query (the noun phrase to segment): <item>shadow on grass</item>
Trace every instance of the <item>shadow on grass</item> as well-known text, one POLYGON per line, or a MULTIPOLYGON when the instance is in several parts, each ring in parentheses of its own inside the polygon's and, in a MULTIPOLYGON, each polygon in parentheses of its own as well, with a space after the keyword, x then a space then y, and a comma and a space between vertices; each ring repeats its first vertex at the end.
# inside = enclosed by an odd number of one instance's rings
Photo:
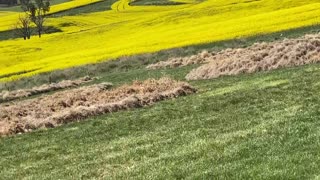
MULTIPOLYGON (((10 30, 4 31, 0 31, 0 41, 2 41, 12 39, 19 39, 19 38, 23 39, 23 37, 19 37, 15 32, 16 31, 12 29, 10 30)), ((44 28, 44 34, 50 34, 60 32, 62 32, 62 30, 53 26, 48 26, 44 28)), ((32 27, 34 28, 31 28, 32 35, 37 35, 36 28, 32 27)))
POLYGON ((118 0, 104 0, 102 1, 96 2, 91 4, 78 7, 55 13, 49 15, 48 17, 52 18, 66 16, 72 16, 82 14, 98 12, 104 11, 111 10, 111 5, 118 0))
POLYGON ((129 4, 129 5, 134 6, 161 6, 178 5, 182 5, 187 3, 180 2, 176 2, 168 0, 150 0, 152 1, 148 0, 136 0, 130 3, 129 4))

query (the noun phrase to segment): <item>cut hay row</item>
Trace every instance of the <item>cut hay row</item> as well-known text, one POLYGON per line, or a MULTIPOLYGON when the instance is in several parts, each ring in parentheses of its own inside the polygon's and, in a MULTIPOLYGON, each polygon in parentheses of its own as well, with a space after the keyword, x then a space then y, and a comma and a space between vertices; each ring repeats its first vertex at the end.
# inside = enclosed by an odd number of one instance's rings
POLYGON ((116 111, 147 106, 159 101, 193 93, 196 91, 195 89, 185 82, 180 82, 167 78, 162 78, 158 80, 152 79, 141 82, 137 81, 130 85, 124 85, 113 90, 107 90, 99 85, 96 85, 59 92, 54 94, 9 104, 4 104, 0 105, 0 136, 28 132, 40 128, 52 128, 67 123, 84 119, 91 116, 103 114, 116 111))
POLYGON ((223 75, 236 75, 242 73, 251 73, 261 71, 267 71, 284 67, 290 67, 319 62, 320 60, 320 37, 319 33, 314 35, 307 35, 301 38, 293 39, 286 39, 282 41, 278 41, 269 43, 264 42, 262 43, 257 43, 247 48, 228 49, 218 52, 210 52, 204 51, 196 55, 188 57, 182 57, 172 58, 166 61, 163 61, 147 66, 148 69, 172 68, 186 66, 192 64, 205 64, 191 71, 186 77, 187 80, 207 79, 216 78, 223 75))
POLYGON ((235 75, 243 73, 251 73, 261 71, 267 71, 285 67, 291 67, 320 62, 320 34, 316 34, 314 35, 307 35, 302 38, 294 39, 284 39, 286 40, 270 43, 257 43, 247 48, 233 49, 228 49, 212 55, 212 57, 208 64, 203 65, 191 71, 185 78, 189 80, 207 79, 216 78, 223 75, 235 75))
POLYGON ((264 42, 262 43, 258 43, 246 48, 228 49, 218 52, 210 52, 204 51, 196 55, 185 57, 174 58, 147 66, 148 69, 170 68, 186 66, 192 64, 205 64, 191 71, 186 77, 187 80, 192 80, 216 78, 223 75, 236 75, 242 73, 251 73, 261 71, 267 71, 280 68, 298 66, 312 63, 316 63, 320 61, 320 34, 315 34, 313 35, 307 35, 301 38, 293 39, 285 39, 285 40, 268 43, 264 42))
POLYGON ((69 88, 76 87, 89 82, 95 79, 88 76, 82 78, 74 80, 64 80, 58 83, 44 84, 38 87, 34 87, 31 89, 24 89, 12 91, 6 91, 0 92, 0 103, 6 102, 18 99, 35 95, 49 92, 64 89, 69 88))
POLYGON ((193 64, 201 64, 207 62, 208 62, 212 59, 209 58, 213 58, 212 54, 209 54, 208 51, 204 51, 196 55, 193 55, 189 57, 178 57, 170 58, 169 60, 165 61, 161 61, 157 63, 148 65, 146 68, 149 69, 156 70, 154 69, 168 68, 172 68, 181 67, 193 64))

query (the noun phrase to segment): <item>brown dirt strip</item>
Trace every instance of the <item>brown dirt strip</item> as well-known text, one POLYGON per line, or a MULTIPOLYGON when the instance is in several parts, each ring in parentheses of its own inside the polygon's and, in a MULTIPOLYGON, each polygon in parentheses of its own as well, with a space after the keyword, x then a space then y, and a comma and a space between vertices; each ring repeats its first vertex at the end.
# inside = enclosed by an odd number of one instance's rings
POLYGON ((42 85, 38 87, 35 87, 31 89, 24 89, 13 91, 4 91, 0 93, 0 103, 14 100, 35 95, 49 92, 64 89, 69 88, 76 87, 89 82, 93 80, 95 78, 87 77, 89 76, 74 80, 65 80, 57 83, 45 84, 42 85))
POLYGON ((0 136, 28 132, 40 128, 52 128, 67 123, 84 119, 88 117, 128 109, 141 107, 151 105, 156 102, 167 99, 175 98, 179 96, 195 93, 197 91, 187 83, 173 80, 169 78, 162 78, 158 80, 150 79, 142 82, 136 81, 131 85, 124 85, 118 88, 111 90, 106 90, 104 85, 95 85, 69 90, 54 93, 54 94, 17 102, 13 102, 0 105, 0 136))

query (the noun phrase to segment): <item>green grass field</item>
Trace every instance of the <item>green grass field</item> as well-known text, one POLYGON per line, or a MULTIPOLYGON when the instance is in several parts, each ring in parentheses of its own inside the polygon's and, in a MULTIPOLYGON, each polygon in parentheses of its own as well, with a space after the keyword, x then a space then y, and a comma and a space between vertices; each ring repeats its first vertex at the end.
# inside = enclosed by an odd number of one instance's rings
MULTIPOLYGON (((160 102, 149 107, 118 112, 89 118, 84 121, 68 124, 52 129, 43 129, 23 134, 0 138, 0 180, 18 179, 271 179, 320 179, 320 81, 320 63, 298 67, 236 76, 226 76, 211 80, 189 81, 191 85, 199 90, 196 94, 160 102)), ((45 35, 42 39, 35 38, 26 42, 8 38, 8 31, 0 31, 0 81, 11 80, 0 84, 0 91, 30 88, 46 83, 81 77, 88 75, 101 77, 91 83, 112 82, 115 87, 137 80, 167 76, 177 80, 185 81, 185 75, 199 65, 194 65, 173 69, 147 70, 146 65, 173 57, 193 55, 203 50, 219 50, 230 48, 247 47, 257 42, 278 40, 299 37, 309 33, 319 33, 317 9, 320 4, 316 1, 274 1, 270 0, 252 1, 240 1, 243 3, 231 4, 239 1, 210 0, 206 1, 173 1, 178 4, 172 5, 172 1, 157 0, 153 1, 139 0, 128 5, 124 2, 102 1, 90 3, 84 6, 62 10, 50 15, 48 24, 62 31, 45 35), (126 48, 137 53, 140 49, 147 48, 150 53, 123 57, 114 55, 122 48, 119 55, 128 53, 126 48), (213 18, 206 24, 193 27, 195 24, 208 21, 208 17, 213 18), (288 15, 272 22, 276 16, 284 14, 288 15), (231 33, 228 38, 217 30, 231 33), (228 23, 238 23, 237 30, 228 23), (99 63, 74 67, 89 62, 99 63), (56 70, 56 68, 70 67, 72 63, 73 68, 56 70), (115 61, 104 61, 110 56, 115 61), (246 12, 245 17, 235 17, 246 12), (209 10, 217 5, 217 11, 209 10), (253 15, 262 11, 269 11, 266 13, 253 15), (188 41, 192 35, 196 35, 194 39, 188 41), (192 16, 194 21, 186 22, 192 16), (38 60, 43 55, 47 55, 44 59, 38 60), (225 18, 235 18, 225 22, 225 18), (192 30, 182 28, 191 26, 192 30), (164 28, 169 21, 168 29, 164 28), (115 7, 121 8, 119 13, 115 7), (190 11, 194 7, 197 11, 190 11), (157 36, 151 37, 154 32, 157 36)), ((17 12, 4 12, 0 11, 0 17, 14 14, 17 12)), ((2 23, 6 21, 0 18, 0 30, 2 23)), ((74 3, 88 3, 88 0, 74 3)))
MULTIPOLYGON (((85 122, 71 124, 56 129, 44 130, 8 138, 0 138, 0 170, 2 179, 77 179, 84 178, 121 179, 209 179, 213 178, 220 179, 318 179, 320 166, 319 151, 320 145, 319 122, 320 112, 319 85, 320 65, 314 65, 297 68, 279 70, 271 72, 220 78, 215 80, 197 81, 190 83, 200 90, 197 94, 159 103, 151 107, 123 112, 114 113, 89 119, 85 122)), ((186 68, 151 71, 140 69, 124 72, 106 73, 100 81, 110 81, 119 84, 130 82, 135 79, 144 79, 152 77, 170 76, 176 79, 181 79, 193 67, 186 68)))

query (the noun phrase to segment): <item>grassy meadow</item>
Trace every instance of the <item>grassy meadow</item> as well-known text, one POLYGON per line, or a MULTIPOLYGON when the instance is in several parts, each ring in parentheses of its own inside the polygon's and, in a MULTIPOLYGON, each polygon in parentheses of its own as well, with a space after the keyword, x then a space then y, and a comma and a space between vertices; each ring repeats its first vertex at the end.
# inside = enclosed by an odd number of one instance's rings
MULTIPOLYGON (((121 112, 90 118, 85 121, 47 130, 40 130, 30 133, 0 139, 0 165, 1 179, 135 179, 288 179, 319 179, 320 159, 319 149, 320 145, 319 122, 320 112, 319 85, 320 68, 319 64, 301 67, 247 75, 223 77, 215 80, 194 81, 190 83, 200 91, 196 94, 158 103, 151 107, 121 112)), ((140 68, 127 71, 107 72, 101 73, 100 81, 115 82, 116 86, 136 79, 140 80, 165 76, 183 80, 185 75, 195 66, 183 67, 185 68, 150 71, 140 68)))
MULTIPOLYGON (((40 129, 25 133, 0 138, 0 180, 23 179, 271 179, 320 179, 320 90, 320 63, 292 68, 287 68, 251 74, 242 74, 235 76, 226 76, 209 80, 187 81, 199 91, 194 94, 160 102, 148 107, 133 109, 91 117, 79 122, 67 124, 56 128, 40 129)), ((307 33, 320 33, 320 2, 316 0, 248 0, 178 0, 174 1, 162 0, 115 1, 91 0, 56 0, 46 24, 57 31, 46 34, 41 38, 33 37, 29 41, 8 37, 8 29, 20 12, 16 7, 0 9, 0 41, 0 91, 30 88, 47 83, 86 76, 99 77, 89 84, 112 82, 115 88, 133 81, 167 76, 177 80, 185 81, 186 74, 200 65, 190 65, 185 67, 150 70, 144 68, 149 64, 173 57, 194 55, 204 50, 217 51, 229 48, 246 47, 258 42, 265 42, 300 37, 307 33)), ((33 97, 22 98, 16 102, 31 98, 42 98, 38 95, 33 97)))
MULTIPOLYGON (((320 22, 320 3, 316 0, 299 1, 285 0, 280 2, 272 0, 251 1, 241 0, 224 1, 220 0, 195 1, 189 0, 182 0, 174 5, 149 5, 145 6, 141 5, 134 6, 127 0, 120 0, 111 5, 111 9, 107 8, 103 11, 91 13, 82 13, 71 16, 53 16, 47 20, 47 24, 63 31, 46 35, 41 38, 34 37, 30 40, 15 39, 3 40, 0 45, 0 81, 8 81, 44 72, 113 59, 119 57, 152 52, 167 49, 244 37, 274 32, 317 24, 320 22)), ((77 0, 55 5, 51 9, 51 13, 63 11, 87 4, 97 2, 93 0, 77 0)), ((10 12, 6 11, 0 13, 0 31, 6 31, 18 16, 18 12, 10 12)))

